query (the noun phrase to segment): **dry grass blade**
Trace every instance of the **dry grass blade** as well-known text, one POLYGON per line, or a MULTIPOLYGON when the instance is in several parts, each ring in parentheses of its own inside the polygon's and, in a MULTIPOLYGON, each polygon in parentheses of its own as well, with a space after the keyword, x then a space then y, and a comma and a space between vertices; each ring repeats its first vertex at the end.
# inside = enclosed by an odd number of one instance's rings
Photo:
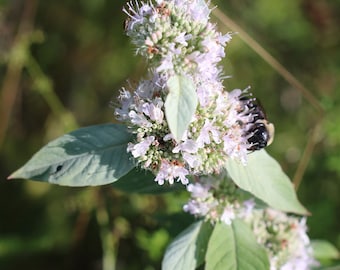
POLYGON ((296 89, 300 91, 303 95, 318 112, 322 114, 324 110, 318 101, 311 92, 307 89, 283 66, 271 55, 258 43, 245 32, 242 28, 226 15, 221 11, 217 8, 212 9, 212 14, 222 22, 222 23, 233 31, 238 32, 240 38, 254 50, 258 54, 275 70, 289 83, 296 89))
POLYGON ((293 183, 295 187, 296 191, 298 189, 302 180, 303 176, 311 157, 314 150, 314 148, 319 139, 321 131, 320 130, 322 126, 322 117, 317 124, 316 124, 311 132, 310 136, 308 137, 308 141, 302 156, 299 163, 293 179, 293 183))
POLYGON ((0 99, 0 144, 0 148, 6 135, 14 107, 15 102, 20 90, 19 88, 22 71, 24 64, 23 59, 18 61, 16 53, 18 49, 22 52, 27 52, 30 43, 27 37, 30 35, 33 30, 33 22, 35 15, 37 5, 37 1, 27 1, 24 6, 17 33, 15 37, 14 41, 10 55, 6 73, 4 77, 0 99))

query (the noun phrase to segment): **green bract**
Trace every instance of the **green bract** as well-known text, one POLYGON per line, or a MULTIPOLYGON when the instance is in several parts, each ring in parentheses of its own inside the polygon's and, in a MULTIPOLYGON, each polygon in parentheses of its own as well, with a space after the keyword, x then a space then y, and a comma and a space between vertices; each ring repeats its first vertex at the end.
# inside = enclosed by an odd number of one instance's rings
POLYGON ((169 90, 165 103, 165 111, 168 125, 170 130, 176 141, 180 141, 184 133, 187 129, 191 121, 196 109, 198 101, 195 87, 191 79, 187 77, 181 76, 174 76, 169 79, 167 83, 169 90))

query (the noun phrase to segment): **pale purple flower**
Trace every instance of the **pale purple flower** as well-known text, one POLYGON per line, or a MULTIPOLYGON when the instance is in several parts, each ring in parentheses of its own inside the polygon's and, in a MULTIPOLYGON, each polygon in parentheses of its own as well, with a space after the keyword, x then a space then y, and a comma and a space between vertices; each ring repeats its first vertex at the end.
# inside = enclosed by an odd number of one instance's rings
POLYGON ((224 46, 231 41, 232 38, 231 33, 226 33, 228 34, 223 35, 220 33, 218 33, 218 37, 217 39, 219 43, 223 46, 224 46))
POLYGON ((155 179, 155 180, 159 185, 163 185, 165 181, 167 181, 171 184, 173 184, 175 179, 176 181, 180 180, 184 185, 188 184, 189 180, 185 177, 189 174, 189 171, 183 167, 178 165, 173 164, 165 160, 163 160, 160 167, 159 171, 155 179))
POLYGON ((187 191, 190 192, 192 197, 195 198, 199 198, 203 200, 204 199, 210 196, 212 194, 208 191, 210 190, 210 185, 203 184, 199 183, 195 183, 193 184, 189 184, 187 187, 187 191))
POLYGON ((254 209, 250 218, 247 218, 246 222, 250 224, 257 239, 258 243, 264 246, 269 256, 271 270, 306 270, 311 269, 312 266, 316 266, 317 262, 313 259, 312 252, 308 237, 306 231, 305 218, 299 218, 274 209, 266 208, 268 209, 254 209))
POLYGON ((175 42, 181 44, 181 45, 186 46, 188 45, 187 40, 191 39, 192 37, 192 36, 190 33, 188 36, 186 32, 184 32, 180 33, 175 39, 175 42))
POLYGON ((127 8, 123 8, 123 10, 129 17, 130 18, 127 24, 127 30, 132 30, 136 23, 137 24, 141 24, 145 21, 145 16, 152 13, 153 7, 148 4, 142 3, 141 2, 142 6, 140 6, 138 1, 137 0, 133 1, 127 2, 127 8))
POLYGON ((169 141, 174 139, 173 135, 171 133, 169 133, 167 134, 163 137, 164 142, 165 141, 169 141))
POLYGON ((132 100, 131 93, 123 88, 120 92, 120 94, 118 98, 120 101, 121 107, 115 109, 115 115, 116 115, 118 120, 123 121, 125 121, 129 119, 129 116, 128 116, 130 109, 131 103, 132 105, 132 100))
MULTIPOLYGON (((137 160, 138 164, 143 168, 151 170, 156 176, 156 182, 163 185, 165 181, 172 183, 177 180, 184 184, 188 183, 187 175, 201 175, 221 172, 226 161, 230 158, 236 159, 246 164, 247 155, 250 144, 248 140, 253 134, 248 132, 249 127, 248 123, 254 120, 244 103, 240 99, 245 91, 237 89, 230 93, 224 90, 223 83, 224 76, 218 64, 225 55, 225 47, 232 37, 230 33, 224 35, 218 32, 215 25, 209 22, 210 10, 206 0, 156 0, 156 2, 149 0, 140 3, 136 0, 128 2, 124 11, 128 16, 126 32, 136 47, 136 52, 144 57, 149 63, 150 79, 144 80, 139 83, 132 94, 124 90, 120 97, 121 105, 115 112, 117 119, 125 122, 130 130, 135 136, 128 149, 137 160), (179 142, 174 139, 165 116, 165 108, 164 103, 169 92, 167 81, 173 76, 179 75, 190 78, 194 84, 199 102, 196 111, 192 116, 191 121, 179 142)), ((209 213, 218 219, 217 211, 209 213)))
MULTIPOLYGON (((197 95, 199 100, 200 106, 204 108, 204 107, 209 108, 217 103, 216 102, 216 97, 217 99, 222 95, 223 87, 222 82, 219 80, 210 80, 212 79, 207 80, 206 78, 201 77, 199 81, 198 82, 197 91, 197 95)), ((228 103, 224 102, 223 107, 225 110, 227 104, 228 103)))
POLYGON ((202 21, 200 22, 205 23, 207 22, 209 18, 210 10, 207 4, 204 0, 185 0, 187 1, 179 0, 172 0, 173 3, 180 8, 185 9, 187 13, 191 16, 193 20, 198 21, 202 21))
POLYGON ((163 72, 169 70, 173 70, 174 66, 172 59, 173 59, 173 55, 174 54, 170 53, 167 55, 163 58, 162 57, 161 64, 157 67, 156 71, 159 72, 163 72))
POLYGON ((197 155, 191 154, 184 152, 182 154, 184 160, 186 161, 190 168, 195 169, 201 166, 202 162, 201 158, 197 155))
POLYGON ((135 91, 135 96, 139 98, 138 99, 148 100, 152 98, 153 94, 158 91, 158 89, 162 83, 164 84, 160 78, 156 76, 155 76, 151 79, 153 80, 144 80, 140 82, 135 91))
POLYGON ((202 202, 193 200, 191 201, 190 201, 182 207, 185 212, 188 212, 193 215, 198 216, 203 216, 207 215, 211 208, 209 204, 205 202, 202 202))
POLYGON ((160 104, 161 106, 159 107, 152 103, 144 103, 142 106, 142 110, 145 115, 146 115, 152 120, 159 124, 163 122, 164 114, 161 108, 162 104, 161 102, 160 104))
POLYGON ((221 217, 220 218, 221 221, 228 225, 230 225, 231 224, 233 219, 235 219, 236 215, 235 216, 235 211, 232 205, 229 205, 225 207, 221 217))
POLYGON ((148 150, 151 144, 154 142, 155 138, 154 136, 152 136, 145 138, 142 142, 135 144, 129 143, 127 151, 128 150, 135 158, 139 157, 144 156, 148 150))
POLYGON ((239 89, 234 89, 234 90, 228 93, 228 97, 231 102, 232 103, 237 102, 239 101, 239 97, 240 97, 243 91, 239 89))
POLYGON ((143 114, 137 113, 134 111, 130 111, 128 115, 130 118, 131 123, 137 125, 137 126, 150 127, 152 126, 152 123, 149 122, 143 114))
POLYGON ((247 200, 243 202, 243 208, 239 215, 239 217, 247 219, 251 214, 255 207, 255 202, 253 198, 248 200, 247 200))
POLYGON ((214 142, 218 144, 221 142, 221 135, 217 127, 216 127, 207 119, 206 118, 204 126, 202 128, 198 137, 196 141, 198 145, 198 147, 202 148, 206 144, 210 144, 211 140, 210 141, 210 136, 211 136, 214 142))
MULTIPOLYGON (((219 41, 219 38, 214 37, 212 40, 212 38, 208 38, 202 41, 202 46, 205 47, 205 48, 207 52, 204 56, 207 58, 209 56, 213 58, 210 63, 216 63, 220 61, 225 55, 224 48, 218 41, 219 41)), ((206 60, 207 61, 208 59, 206 59, 206 60)))
POLYGON ((194 140, 190 139, 187 139, 187 140, 178 144, 172 151, 174 153, 184 152, 189 153, 197 153, 198 148, 197 144, 194 140))

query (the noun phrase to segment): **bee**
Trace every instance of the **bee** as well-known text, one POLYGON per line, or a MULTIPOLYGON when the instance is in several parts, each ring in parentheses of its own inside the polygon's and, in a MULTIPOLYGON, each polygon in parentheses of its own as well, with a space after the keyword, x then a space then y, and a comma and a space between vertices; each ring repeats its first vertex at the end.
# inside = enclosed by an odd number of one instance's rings
POLYGON ((251 115, 251 122, 246 123, 247 129, 244 135, 247 139, 251 146, 247 149, 251 151, 259 150, 269 145, 273 142, 275 130, 274 125, 267 120, 267 117, 265 112, 259 101, 255 98, 251 98, 246 96, 240 98, 240 102, 242 103, 245 114, 251 115))

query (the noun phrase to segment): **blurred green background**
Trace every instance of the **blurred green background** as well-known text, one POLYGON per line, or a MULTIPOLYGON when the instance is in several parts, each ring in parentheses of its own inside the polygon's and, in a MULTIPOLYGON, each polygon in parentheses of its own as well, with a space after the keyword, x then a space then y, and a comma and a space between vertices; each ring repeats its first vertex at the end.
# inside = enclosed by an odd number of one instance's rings
MULTIPOLYGON (((0 0, 0 149, 0 269, 83 269, 102 269, 102 261, 117 265, 117 269, 160 269, 160 263, 165 247, 173 237, 191 222, 191 218, 180 211, 187 198, 185 193, 158 195, 125 194, 109 187, 70 188, 23 180, 6 181, 7 176, 22 165, 41 147, 52 139, 78 127, 114 121, 113 108, 118 91, 128 80, 137 81, 145 75, 146 63, 134 54, 134 50, 123 30, 125 16, 122 11, 125 0, 44 1, 32 0, 0 0)), ((225 83, 227 89, 252 87, 252 91, 266 109, 267 116, 276 126, 276 138, 267 151, 278 160, 287 174, 297 183, 301 182, 298 191, 299 199, 313 214, 308 220, 310 238, 327 239, 340 248, 340 34, 340 0, 287 0, 283 1, 261 0, 221 0, 212 2, 258 42, 297 78, 308 90, 307 95, 313 95, 324 111, 317 110, 304 94, 290 84, 252 49, 253 44, 247 44, 236 34, 227 49, 227 57, 223 62, 226 75, 233 75, 225 83)), ((213 16, 222 32, 230 31, 213 16)))

